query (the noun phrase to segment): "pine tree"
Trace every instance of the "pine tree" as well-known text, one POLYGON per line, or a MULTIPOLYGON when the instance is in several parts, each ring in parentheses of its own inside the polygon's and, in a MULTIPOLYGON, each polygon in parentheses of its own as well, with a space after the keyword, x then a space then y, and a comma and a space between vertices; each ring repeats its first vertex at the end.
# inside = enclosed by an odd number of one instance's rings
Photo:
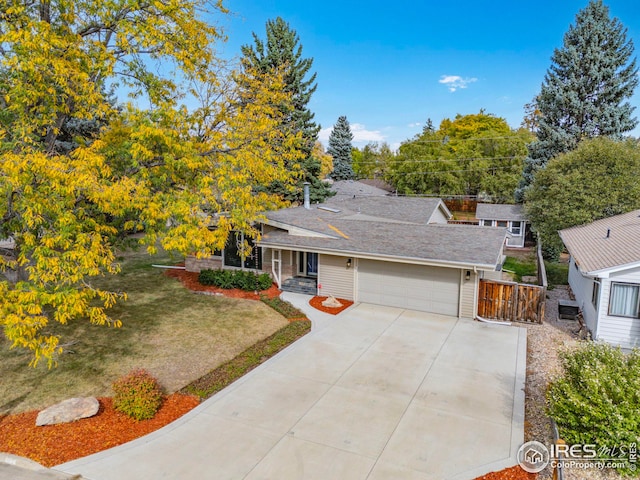
POLYGON ((536 141, 531 143, 516 198, 521 201, 537 170, 544 168, 549 160, 559 154, 573 150, 582 139, 603 136, 618 138, 635 128, 637 120, 632 114, 634 109, 628 101, 638 83, 638 73, 632 40, 627 38, 627 30, 618 19, 609 17, 609 9, 599 0, 593 0, 577 14, 575 22, 564 35, 562 48, 556 49, 552 57, 552 64, 547 73, 536 102, 540 114, 536 141))
POLYGON ((327 151, 333 158, 333 171, 330 176, 335 180, 347 180, 354 179, 355 175, 352 168, 352 144, 353 136, 346 116, 340 116, 337 121, 329 137, 329 146, 327 151))
POLYGON ((282 127, 292 135, 301 134, 302 138, 300 148, 303 153, 303 160, 295 165, 288 165, 289 170, 293 171, 297 170, 301 171, 299 187, 295 192, 288 191, 275 183, 267 187, 268 191, 282 194, 288 201, 300 201, 302 197, 302 183, 310 180, 312 197, 322 200, 332 194, 328 186, 317 178, 318 170, 309 167, 316 164, 310 159, 321 127, 314 122, 314 115, 307 106, 316 88, 316 73, 310 73, 313 62, 313 58, 303 58, 299 36, 280 16, 274 20, 268 20, 266 24, 266 43, 253 33, 254 44, 241 46, 243 57, 242 62, 246 70, 252 68, 261 73, 268 73, 280 69, 284 69, 285 92, 291 94, 294 108, 286 113, 282 127))

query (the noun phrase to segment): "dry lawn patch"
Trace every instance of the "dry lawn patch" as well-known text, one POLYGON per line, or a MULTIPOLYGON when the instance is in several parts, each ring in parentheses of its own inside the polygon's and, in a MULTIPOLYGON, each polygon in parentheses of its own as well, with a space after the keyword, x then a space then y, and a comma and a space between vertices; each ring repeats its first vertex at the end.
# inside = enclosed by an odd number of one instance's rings
POLYGON ((62 343, 71 343, 60 358, 58 367, 50 370, 43 364, 35 368, 28 367, 29 354, 10 349, 7 340, 0 340, 0 413, 14 413, 43 408, 72 396, 112 396, 111 384, 115 379, 136 367, 145 368, 156 376, 168 393, 176 391, 223 363, 228 361, 258 341, 269 336, 288 323, 286 319, 261 302, 217 296, 198 295, 186 289, 179 281, 164 275, 161 269, 153 268, 151 264, 168 263, 171 259, 165 254, 154 258, 139 252, 123 259, 123 270, 121 274, 100 279, 101 286, 128 293, 129 299, 116 305, 110 313, 123 321, 123 328, 116 329, 91 325, 87 320, 75 321, 67 325, 50 325, 50 329, 63 335, 62 343))

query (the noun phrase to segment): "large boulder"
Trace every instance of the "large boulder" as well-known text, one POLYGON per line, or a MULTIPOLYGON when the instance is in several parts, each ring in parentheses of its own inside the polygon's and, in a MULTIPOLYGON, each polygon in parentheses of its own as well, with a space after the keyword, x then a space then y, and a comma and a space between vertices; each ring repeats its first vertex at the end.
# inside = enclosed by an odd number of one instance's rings
POLYGON ((93 397, 85 397, 83 398, 72 398, 64 401, 40 411, 36 420, 36 426, 41 426, 72 422, 84 418, 92 417, 98 413, 99 407, 99 403, 97 399, 93 397))

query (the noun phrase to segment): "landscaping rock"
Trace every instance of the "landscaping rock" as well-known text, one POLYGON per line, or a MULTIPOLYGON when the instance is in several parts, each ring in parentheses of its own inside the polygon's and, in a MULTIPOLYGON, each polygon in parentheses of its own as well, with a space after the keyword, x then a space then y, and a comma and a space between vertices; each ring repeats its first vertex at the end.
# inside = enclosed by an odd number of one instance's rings
POLYGON ((332 308, 339 308, 343 306, 343 304, 336 299, 336 298, 332 296, 328 296, 328 298, 322 302, 322 306, 332 308))
POLYGON ((36 421, 36 426, 41 426, 72 422, 84 418, 92 417, 98 413, 99 407, 99 403, 97 399, 93 397, 87 397, 83 398, 72 398, 61 402, 45 409, 39 412, 36 421))

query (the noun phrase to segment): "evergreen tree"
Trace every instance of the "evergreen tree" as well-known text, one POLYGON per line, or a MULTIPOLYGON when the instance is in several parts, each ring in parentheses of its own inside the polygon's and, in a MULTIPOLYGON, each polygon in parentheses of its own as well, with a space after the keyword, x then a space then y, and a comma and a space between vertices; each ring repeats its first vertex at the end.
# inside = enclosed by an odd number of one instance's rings
POLYGON ((618 138, 635 128, 637 120, 632 114, 634 109, 628 101, 638 83, 638 69, 633 55, 634 49, 632 40, 627 38, 626 29, 618 19, 609 17, 609 9, 599 0, 591 0, 587 7, 577 14, 575 24, 565 33, 562 48, 554 50, 552 62, 536 100, 539 113, 536 135, 537 139, 528 146, 529 151, 516 197, 518 201, 523 201, 525 191, 532 182, 535 171, 545 167, 548 161, 559 154, 573 150, 582 139, 603 136, 618 138))
POLYGON ((354 179, 355 175, 352 166, 352 144, 353 136, 346 116, 340 116, 337 121, 329 137, 329 146, 327 151, 333 158, 333 171, 330 176, 335 180, 347 180, 354 179))
POLYGON ((313 58, 303 58, 299 36, 280 16, 274 20, 268 20, 266 24, 266 42, 253 33, 254 44, 241 46, 243 56, 242 60, 245 70, 254 69, 260 73, 267 73, 280 69, 284 69, 285 92, 291 94, 293 109, 286 112, 282 127, 292 136, 300 134, 302 138, 300 148, 303 153, 303 160, 295 165, 286 165, 290 171, 300 171, 299 188, 294 192, 288 191, 275 183, 266 188, 271 192, 282 194, 287 200, 298 201, 302 200, 302 182, 310 180, 312 197, 322 200, 331 194, 329 187, 318 178, 319 170, 311 167, 316 165, 311 159, 320 128, 314 121, 314 114, 308 109, 308 104, 317 87, 316 81, 316 73, 310 73, 313 58))

